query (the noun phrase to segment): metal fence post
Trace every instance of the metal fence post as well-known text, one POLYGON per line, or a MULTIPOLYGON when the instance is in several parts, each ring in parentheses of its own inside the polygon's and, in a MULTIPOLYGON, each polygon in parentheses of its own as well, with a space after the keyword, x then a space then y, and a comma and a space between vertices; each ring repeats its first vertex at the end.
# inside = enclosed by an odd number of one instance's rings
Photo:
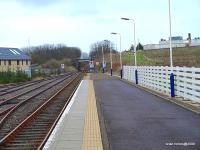
POLYGON ((173 71, 170 75, 170 87, 171 93, 171 97, 175 97, 175 93, 174 84, 174 76, 173 71))
POLYGON ((120 72, 121 80, 123 76, 123 70, 121 68, 120 72))
POLYGON ((135 73, 136 84, 138 84, 138 72, 136 68, 135 73))

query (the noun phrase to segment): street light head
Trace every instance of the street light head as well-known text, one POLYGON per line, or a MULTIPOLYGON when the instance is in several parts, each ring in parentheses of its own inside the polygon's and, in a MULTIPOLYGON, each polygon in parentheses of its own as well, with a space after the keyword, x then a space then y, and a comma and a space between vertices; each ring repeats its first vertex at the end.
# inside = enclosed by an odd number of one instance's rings
POLYGON ((131 20, 128 18, 120 18, 123 20, 131 20))
POLYGON ((111 33, 111 34, 115 34, 116 35, 118 33, 112 32, 111 33))

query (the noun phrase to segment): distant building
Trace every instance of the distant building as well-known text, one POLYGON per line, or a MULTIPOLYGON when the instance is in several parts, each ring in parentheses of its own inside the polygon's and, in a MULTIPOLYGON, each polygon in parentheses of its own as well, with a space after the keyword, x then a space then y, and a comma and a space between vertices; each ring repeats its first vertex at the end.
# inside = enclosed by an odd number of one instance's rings
MULTIPOLYGON (((172 46, 173 48, 186 47, 186 46, 188 42, 189 41, 184 40, 186 41, 184 41, 182 36, 174 36, 170 39, 172 39, 171 42, 172 42, 172 46)), ((169 39, 168 41, 164 40, 160 40, 162 41, 159 41, 159 49, 168 48, 169 48, 169 39)))
MULTIPOLYGON (((174 36, 170 39, 172 39, 171 43, 172 41, 172 48, 178 48, 190 46, 200 46, 200 40, 199 38, 191 39, 191 35, 189 32, 188 37, 185 41, 182 36, 174 36)), ((148 44, 144 45, 144 50, 160 49, 164 49, 169 48, 170 45, 169 40, 161 39, 159 42, 159 44, 148 44)))
POLYGON ((190 46, 200 46, 200 38, 194 38, 196 39, 192 39, 191 42, 190 46))
POLYGON ((0 72, 4 72, 11 71, 11 72, 22 71, 31 76, 31 71, 30 67, 31 63, 31 58, 28 56, 23 52, 20 49, 16 48, 10 48, 0 47, 0 72))

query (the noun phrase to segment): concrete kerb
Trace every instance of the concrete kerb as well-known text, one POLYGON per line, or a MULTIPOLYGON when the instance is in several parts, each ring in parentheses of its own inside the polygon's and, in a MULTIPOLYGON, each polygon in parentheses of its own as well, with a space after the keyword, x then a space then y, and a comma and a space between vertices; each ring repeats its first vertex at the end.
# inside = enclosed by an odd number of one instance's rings
POLYGON ((120 80, 131 85, 143 90, 156 96, 163 99, 175 104, 186 109, 195 113, 199 115, 200 115, 200 108, 198 108, 192 105, 179 100, 175 98, 171 98, 163 95, 160 94, 162 93, 158 93, 149 89, 146 88, 139 85, 137 85, 131 82, 124 79, 122 79, 118 76, 114 76, 116 77, 120 80))

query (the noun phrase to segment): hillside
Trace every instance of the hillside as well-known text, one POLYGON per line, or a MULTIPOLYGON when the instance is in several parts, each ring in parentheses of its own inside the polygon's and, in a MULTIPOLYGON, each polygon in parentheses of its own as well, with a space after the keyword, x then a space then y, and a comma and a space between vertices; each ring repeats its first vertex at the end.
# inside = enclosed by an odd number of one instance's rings
MULTIPOLYGON (((173 51, 173 60, 174 66, 177 66, 200 67, 200 47, 191 47, 187 48, 174 48, 173 51)), ((151 65, 162 66, 166 66, 170 65, 169 60, 169 49, 162 49, 164 50, 160 50, 142 51, 138 52, 138 65, 151 65)))
MULTIPOLYGON (((169 60, 169 49, 164 49, 160 50, 137 51, 137 64, 140 66, 168 66, 170 65, 169 60)), ((188 48, 174 48, 173 51, 173 60, 174 66, 179 66, 196 67, 200 67, 200 47, 190 47, 188 48)), ((132 52, 124 52, 123 51, 122 56, 123 65, 134 65, 134 53, 132 52)), ((113 54, 113 70, 115 71, 119 71, 120 67, 119 60, 119 54, 113 54)), ((105 59, 107 63, 107 69, 111 68, 110 67, 110 58, 109 54, 106 54, 105 59)))

